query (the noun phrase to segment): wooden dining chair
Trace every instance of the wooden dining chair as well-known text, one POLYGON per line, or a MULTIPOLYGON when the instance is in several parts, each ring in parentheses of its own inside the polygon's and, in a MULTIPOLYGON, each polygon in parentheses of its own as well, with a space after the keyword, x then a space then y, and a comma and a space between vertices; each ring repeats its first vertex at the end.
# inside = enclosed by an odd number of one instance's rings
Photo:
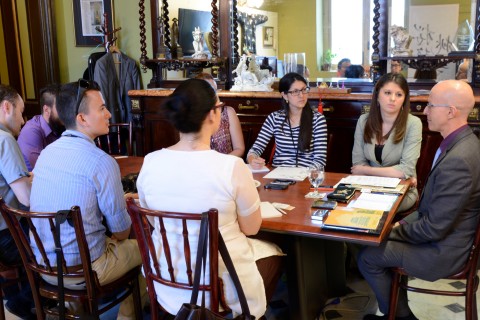
MULTIPOLYGON (((63 277, 84 279, 86 290, 73 290, 64 288, 65 301, 75 301, 82 304, 86 313, 95 319, 99 319, 99 315, 105 313, 133 293, 135 311, 137 319, 142 319, 142 309, 140 297, 138 278, 140 271, 140 266, 134 268, 118 279, 110 283, 101 285, 96 274, 92 269, 92 264, 88 244, 86 240, 80 209, 77 205, 70 209, 68 216, 69 222, 64 224, 66 228, 74 228, 81 259, 81 267, 67 266, 63 258, 63 277), (100 305, 104 300, 109 300, 104 304, 100 305)), ((42 219, 48 221, 53 239, 55 232, 55 217, 57 213, 29 212, 8 207, 4 200, 0 197, 0 212, 5 220, 18 248, 32 291, 35 304, 37 319, 44 320, 47 314, 58 316, 58 310, 45 308, 41 305, 41 297, 59 301, 59 291, 58 286, 50 284, 43 280, 42 276, 49 276, 57 278, 57 269, 51 262, 46 254, 43 242, 39 235, 33 222, 42 219), (24 218, 28 224, 31 237, 23 231, 19 221, 20 218, 24 218), (38 262, 33 250, 34 244, 38 249, 44 264, 38 262)), ((66 313, 66 319, 79 319, 79 316, 66 313)))
POLYGON ((95 140, 96 145, 103 150, 109 154, 114 155, 124 155, 133 156, 132 131, 132 123, 130 122, 128 123, 111 123, 109 126, 110 130, 109 134, 97 137, 95 140))
POLYGON ((446 279, 457 280, 466 280, 466 285, 465 290, 458 291, 441 290, 429 289, 411 286, 409 285, 407 280, 408 274, 403 268, 392 268, 393 275, 392 280, 392 285, 390 293, 389 320, 394 320, 397 306, 398 292, 400 287, 412 292, 445 296, 465 296, 465 320, 474 320, 478 319, 476 300, 476 293, 479 283, 479 278, 477 274, 478 261, 480 250, 480 223, 478 223, 474 240, 470 250, 469 256, 464 266, 460 271, 445 278, 446 279))
POLYGON ((0 320, 6 320, 5 315, 4 304, 3 297, 4 299, 3 289, 7 287, 16 285, 20 285, 21 277, 21 268, 23 268, 23 264, 10 265, 4 264, 0 261, 0 273, 7 272, 13 272, 16 276, 8 279, 4 278, 0 275, 0 320))
MULTIPOLYGON (((193 279, 192 262, 195 262, 196 257, 192 257, 190 246, 188 224, 195 221, 200 222, 202 214, 190 213, 167 212, 151 210, 139 207, 132 198, 127 198, 127 208, 132 220, 133 228, 140 249, 146 282, 151 305, 151 320, 159 319, 160 312, 164 309, 158 304, 157 296, 161 292, 156 292, 154 285, 156 283, 171 287, 192 290, 193 286, 193 279), (183 239, 181 246, 184 253, 184 260, 181 262, 185 268, 188 282, 179 281, 176 276, 182 268, 174 265, 171 253, 173 249, 168 240, 167 235, 170 231, 166 229, 165 225, 167 220, 181 220, 183 239), (155 246, 151 236, 153 229, 148 219, 154 220, 158 220, 160 225, 161 245, 168 266, 167 270, 161 270, 160 264, 156 253, 155 246)), ((199 291, 209 291, 211 299, 209 309, 219 314, 220 304, 224 311, 222 314, 228 314, 230 311, 224 302, 223 295, 221 291, 222 286, 218 275, 218 212, 215 208, 208 211, 209 223, 209 263, 210 279, 206 280, 206 284, 201 283, 199 291)))

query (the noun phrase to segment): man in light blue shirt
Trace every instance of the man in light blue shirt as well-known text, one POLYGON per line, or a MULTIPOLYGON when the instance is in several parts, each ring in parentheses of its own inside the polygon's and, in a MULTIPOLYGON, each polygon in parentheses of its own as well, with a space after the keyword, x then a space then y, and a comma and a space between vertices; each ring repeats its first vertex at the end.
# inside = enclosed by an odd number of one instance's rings
MULTIPOLYGON (((105 105, 104 100, 95 82, 80 81, 63 85, 57 99, 57 111, 67 129, 58 140, 47 146, 39 156, 34 170, 35 178, 32 186, 31 203, 31 211, 52 212, 78 205, 81 210, 87 242, 89 246, 93 269, 97 274, 101 284, 112 282, 142 262, 136 240, 128 239, 131 225, 131 221, 127 212, 122 188, 120 171, 116 160, 94 145, 94 138, 109 133, 109 120, 112 116, 105 105), (104 233, 108 230, 102 223, 102 219, 113 236, 107 237, 104 233)), ((63 224, 61 230, 63 251, 68 266, 76 266, 81 264, 78 246, 74 244, 75 230, 67 224, 63 224)), ((42 239, 50 262, 55 261, 55 246, 47 223, 35 222, 36 226, 42 239)), ((120 305, 119 319, 134 319, 133 305, 130 297, 120 305)), ((65 281, 65 287, 73 289, 84 289, 84 283, 78 283, 78 279, 67 279, 65 281)), ((69 311, 78 314, 82 306, 69 304, 69 311)), ((57 279, 45 279, 55 285, 57 279)), ((37 258, 41 263, 41 257, 36 249, 37 258)))
MULTIPOLYGON (((25 209, 29 206, 29 202, 31 183, 27 169, 21 152, 15 138, 19 134, 20 129, 24 122, 22 115, 24 108, 24 102, 18 93, 14 88, 0 84, 0 196, 4 199, 8 206, 15 208, 25 209)), ((33 299, 28 283, 24 283, 21 293, 13 286, 4 288, 7 310, 16 315, 23 318, 34 317, 30 312, 30 308, 33 307, 33 299)), ((22 262, 15 243, 3 217, 0 214, 0 261, 7 265, 17 264, 22 262)), ((7 280, 11 275, 3 275, 7 280)))

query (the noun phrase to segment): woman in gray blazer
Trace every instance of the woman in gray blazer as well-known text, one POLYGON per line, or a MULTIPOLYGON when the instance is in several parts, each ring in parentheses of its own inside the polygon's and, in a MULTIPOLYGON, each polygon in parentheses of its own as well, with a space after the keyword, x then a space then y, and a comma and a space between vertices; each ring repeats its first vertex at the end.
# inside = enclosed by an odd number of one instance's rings
MULTIPOLYGON (((422 124, 419 118, 410 114, 410 100, 408 84, 401 74, 388 73, 379 79, 372 95, 372 100, 369 113, 361 116, 357 123, 352 158, 351 174, 401 178, 401 179, 416 178, 416 164, 420 154, 422 135, 422 124)), ((414 187, 410 188, 399 208, 399 212, 407 210, 414 205, 418 197, 418 192, 416 188, 416 179, 414 179, 414 187)))

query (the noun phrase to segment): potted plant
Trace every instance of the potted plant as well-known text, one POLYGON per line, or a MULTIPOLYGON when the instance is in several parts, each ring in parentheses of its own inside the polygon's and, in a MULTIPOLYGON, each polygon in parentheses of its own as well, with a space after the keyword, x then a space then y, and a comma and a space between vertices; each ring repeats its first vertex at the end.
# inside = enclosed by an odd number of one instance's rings
POLYGON ((327 49, 324 53, 322 59, 321 70, 324 71, 330 71, 331 69, 332 59, 336 57, 336 54, 332 53, 333 52, 329 49, 327 49))

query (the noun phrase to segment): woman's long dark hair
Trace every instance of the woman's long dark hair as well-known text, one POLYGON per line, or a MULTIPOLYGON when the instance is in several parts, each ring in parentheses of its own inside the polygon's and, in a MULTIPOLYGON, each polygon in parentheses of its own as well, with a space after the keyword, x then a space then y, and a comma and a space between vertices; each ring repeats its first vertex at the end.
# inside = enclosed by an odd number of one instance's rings
POLYGON ((369 114, 366 123, 364 133, 364 143, 370 143, 374 137, 379 142, 388 139, 388 133, 384 138, 382 131, 383 120, 381 114, 380 105, 378 101, 379 92, 385 85, 391 82, 395 83, 401 88, 405 95, 405 98, 401 109, 394 123, 390 132, 396 131, 393 141, 396 144, 403 140, 406 132, 406 125, 410 109, 410 97, 408 84, 406 80, 401 74, 387 73, 381 77, 376 84, 372 96, 369 114))
POLYGON ((162 111, 165 116, 179 132, 186 133, 195 133, 200 131, 203 122, 210 111, 215 105, 217 101, 216 92, 207 81, 198 79, 188 79, 180 84, 175 90, 165 101, 162 106, 162 111))
MULTIPOLYGON (((298 150, 304 152, 309 150, 312 139, 313 123, 313 112, 307 100, 305 107, 303 108, 300 120, 300 125, 298 143, 298 150)), ((297 73, 288 73, 283 76, 279 82, 279 92, 282 92, 287 95, 290 89, 292 84, 296 81, 300 81, 308 86, 308 84, 304 77, 297 73)), ((286 114, 284 125, 289 119, 289 104, 282 98, 282 107, 286 114)))

